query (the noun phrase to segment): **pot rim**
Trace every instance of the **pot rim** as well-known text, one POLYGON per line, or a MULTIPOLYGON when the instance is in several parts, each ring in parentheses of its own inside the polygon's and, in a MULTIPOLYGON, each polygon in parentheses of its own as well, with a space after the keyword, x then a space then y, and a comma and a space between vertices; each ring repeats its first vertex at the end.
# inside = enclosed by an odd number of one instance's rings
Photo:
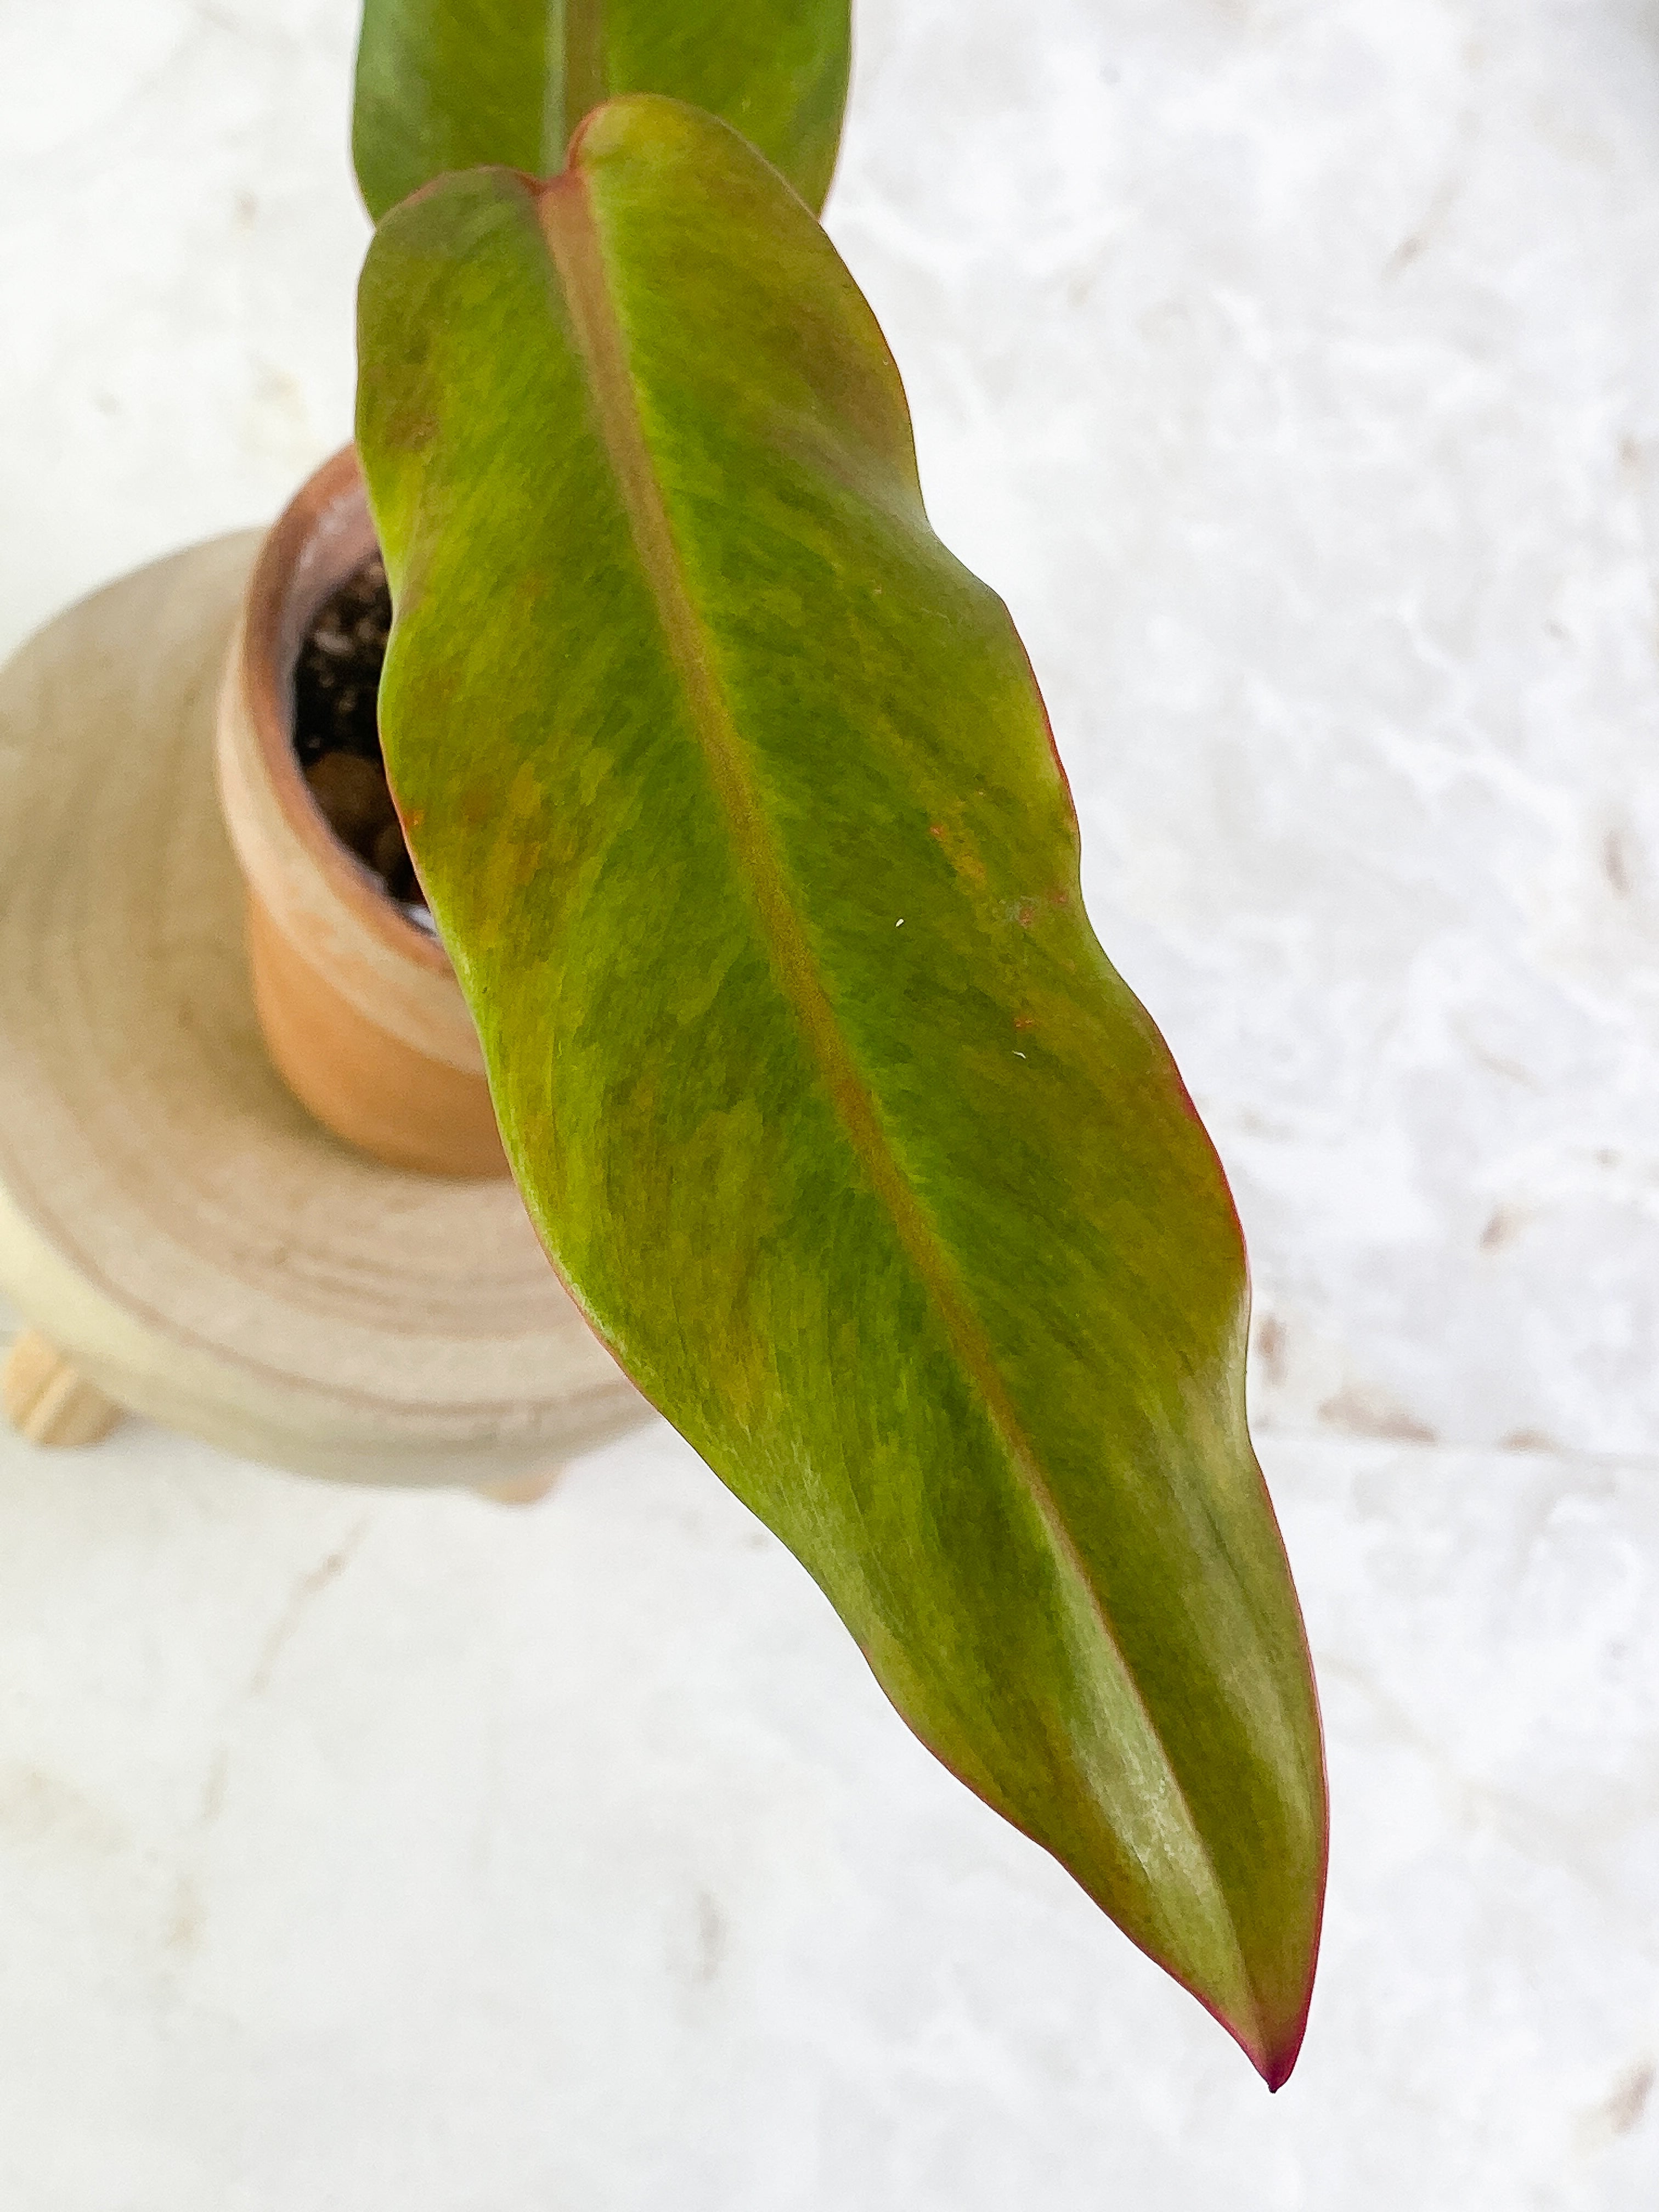
POLYGON ((403 914, 373 871, 337 839, 306 781, 293 740, 292 684, 302 641, 313 617, 340 581, 320 560, 307 577, 307 561, 368 507, 355 444, 337 451, 304 482, 267 534, 250 575, 240 652, 242 690, 266 775, 283 816, 331 889, 387 951, 436 976, 453 977, 453 969, 441 942, 403 914))

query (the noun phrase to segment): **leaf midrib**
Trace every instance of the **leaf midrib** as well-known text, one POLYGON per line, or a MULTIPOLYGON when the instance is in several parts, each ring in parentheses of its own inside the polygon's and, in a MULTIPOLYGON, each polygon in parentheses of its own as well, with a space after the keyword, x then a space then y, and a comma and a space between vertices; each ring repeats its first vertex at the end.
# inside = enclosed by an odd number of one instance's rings
POLYGON ((537 191, 540 228, 562 283, 604 444, 615 473, 637 555, 688 699, 690 717, 748 874, 778 978, 794 1011, 846 1133, 936 1310, 1012 1467, 1023 1481, 1060 1559, 1082 1590, 1160 1753, 1165 1772, 1221 1905, 1259 2042, 1265 2047, 1265 2025, 1228 1894, 1166 1744, 1017 1415, 982 1325, 961 1288, 935 1229, 890 1148, 867 1083, 845 1041, 790 897, 769 830, 744 769, 736 725, 712 665, 704 632, 693 605, 641 422, 586 179, 574 164, 537 191))
POLYGON ((557 114, 548 116, 544 128, 544 171, 549 173, 562 167, 567 145, 585 116, 605 99, 607 88, 604 51, 604 0, 550 0, 562 11, 562 100, 557 103, 557 114), (556 132, 556 143, 547 143, 551 132, 556 132))

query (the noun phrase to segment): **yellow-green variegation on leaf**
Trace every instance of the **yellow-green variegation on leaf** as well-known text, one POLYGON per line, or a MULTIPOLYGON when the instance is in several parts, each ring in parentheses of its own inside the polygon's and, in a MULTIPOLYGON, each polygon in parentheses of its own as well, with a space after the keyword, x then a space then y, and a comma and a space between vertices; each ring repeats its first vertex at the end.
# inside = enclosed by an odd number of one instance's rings
POLYGON ((485 164, 505 164, 543 178, 562 167, 568 137, 591 108, 617 94, 649 91, 687 100, 728 121, 780 170, 815 210, 823 207, 835 165, 850 68, 850 0, 364 0, 356 78, 353 149, 361 190, 374 219, 440 174, 485 164))
POLYGON ((398 609, 381 702, 391 775, 422 878, 482 1035, 508 1155, 547 1249, 600 1336, 650 1399, 808 1567, 920 1739, 988 1803, 1052 1851, 1127 1933, 1216 2013, 1275 2084, 1297 2051, 1314 1970, 1325 1859, 1325 1799, 1317 1709, 1296 1597, 1244 1421, 1245 1270, 1239 1228, 1218 1160, 1154 1025, 1105 960, 1081 904, 1077 825, 1030 668, 1006 611, 933 537, 921 505, 902 387, 865 301, 800 200, 727 128, 675 102, 632 97, 596 112, 550 185, 497 169, 445 179, 381 226, 362 286, 360 443, 398 609))

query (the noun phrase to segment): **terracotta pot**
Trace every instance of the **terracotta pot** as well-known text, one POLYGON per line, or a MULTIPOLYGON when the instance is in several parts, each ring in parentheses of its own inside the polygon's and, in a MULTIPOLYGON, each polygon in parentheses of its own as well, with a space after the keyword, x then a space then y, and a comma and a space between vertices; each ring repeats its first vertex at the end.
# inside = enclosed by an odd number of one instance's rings
POLYGON ((302 776, 292 739, 292 681, 303 636, 322 603, 374 552, 375 542, 354 448, 345 448, 315 473, 272 528, 258 554, 227 663, 219 705, 217 759, 224 813, 246 884, 248 938, 257 1012, 272 1060, 296 1097, 335 1134, 391 1164, 453 1177, 501 1176, 507 1170, 476 1033, 446 952, 385 893, 380 878, 336 838, 302 776))

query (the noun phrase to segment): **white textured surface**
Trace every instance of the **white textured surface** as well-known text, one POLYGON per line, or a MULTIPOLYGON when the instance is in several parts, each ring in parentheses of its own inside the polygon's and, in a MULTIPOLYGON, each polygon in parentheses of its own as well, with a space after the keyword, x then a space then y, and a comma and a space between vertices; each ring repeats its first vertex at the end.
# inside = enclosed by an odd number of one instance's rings
MULTIPOLYGON (((858 94, 832 224, 907 374, 935 520, 1013 605, 1048 696, 1082 813, 1096 925, 1170 1036, 1236 1182, 1259 1286, 1255 1403, 1322 1674, 1336 1808, 1327 1953, 1303 2066, 1279 2100, 1067 1885, 915 1751, 805 1579, 664 1431, 589 1460, 533 1513, 306 1486, 142 1429, 72 1462, 0 1438, 0 2200, 40 2212, 974 2212, 996 2206, 1645 2212, 1659 2190, 1659 7, 1620 0, 863 0, 858 94)), ((349 423, 350 292, 363 234, 343 161, 349 0, 0 0, 1 650, 76 593, 151 553, 268 514, 349 423)))

